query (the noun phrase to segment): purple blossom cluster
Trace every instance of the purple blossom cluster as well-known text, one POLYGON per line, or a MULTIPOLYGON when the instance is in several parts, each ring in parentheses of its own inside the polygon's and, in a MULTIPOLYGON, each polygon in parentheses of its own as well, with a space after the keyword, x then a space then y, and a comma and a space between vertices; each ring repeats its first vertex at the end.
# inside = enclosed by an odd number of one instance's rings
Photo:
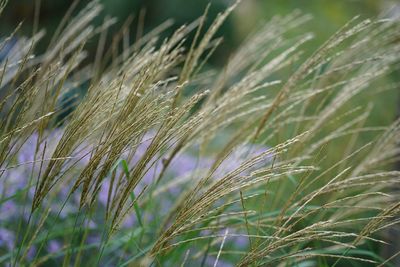
MULTIPOLYGON (((57 129, 49 133, 43 140, 43 142, 39 142, 39 136, 37 132, 33 133, 26 138, 22 138, 13 143, 8 160, 1 166, 0 177, 0 252, 10 252, 16 249, 17 241, 20 237, 17 232, 17 229, 22 218, 22 225, 28 221, 29 217, 29 213, 35 188, 34 185, 40 168, 43 168, 46 164, 62 134, 62 130, 57 129), (45 160, 41 163, 42 157, 45 160)), ((36 246, 34 245, 29 248, 26 257, 31 260, 36 253, 36 246)))
MULTIPOLYGON (((30 206, 33 196, 37 177, 40 173, 40 169, 45 167, 63 133, 60 128, 47 133, 46 137, 39 140, 38 134, 34 133, 27 138, 25 142, 17 142, 13 149, 15 157, 9 160, 6 165, 2 167, 2 172, 0 178, 0 251, 10 252, 17 247, 18 236, 16 232, 16 221, 21 220, 28 221, 30 206), (40 162, 43 157, 44 163, 40 162)), ((169 211, 178 197, 183 191, 185 187, 207 171, 213 165, 212 157, 202 157, 194 156, 190 149, 176 156, 167 170, 163 179, 163 185, 167 188, 157 196, 157 214, 162 217, 169 211)), ((71 197, 65 202, 70 192, 71 185, 67 184, 61 186, 55 197, 51 199, 52 216, 57 216, 61 223, 65 219, 78 213, 79 209, 79 192, 71 197)), ((214 175, 216 179, 232 171, 249 158, 266 151, 266 147, 243 145, 230 154, 216 171, 214 175)), ((153 185, 162 171, 162 157, 158 155, 150 164, 141 181, 135 189, 135 193, 139 194, 144 188, 153 185)), ((73 173, 78 173, 90 160, 91 145, 83 144, 74 151, 71 161, 74 168, 73 173)), ((154 134, 149 133, 143 137, 142 141, 129 161, 129 166, 134 166, 145 153, 154 134)), ((96 213, 103 214, 107 205, 110 182, 109 176, 103 182, 98 195, 98 209, 96 213)), ((47 239, 45 248, 48 254, 53 254, 62 250, 64 245, 61 237, 47 239)), ((137 216, 133 212, 125 218, 121 226, 123 228, 128 229, 138 225, 137 216)), ((99 216, 90 219, 89 229, 95 229, 101 224, 104 217, 99 216)), ((230 240, 240 248, 247 247, 247 238, 237 237, 230 240)), ((101 239, 101 234, 91 234, 87 239, 87 243, 98 243, 101 239)), ((147 210, 142 216, 145 221, 154 221, 154 212, 147 210)), ((36 253, 36 247, 32 246, 28 252, 27 258, 33 258, 36 253)), ((128 158, 128 152, 122 154, 122 158, 128 158)), ((122 173, 120 168, 116 171, 122 173)))

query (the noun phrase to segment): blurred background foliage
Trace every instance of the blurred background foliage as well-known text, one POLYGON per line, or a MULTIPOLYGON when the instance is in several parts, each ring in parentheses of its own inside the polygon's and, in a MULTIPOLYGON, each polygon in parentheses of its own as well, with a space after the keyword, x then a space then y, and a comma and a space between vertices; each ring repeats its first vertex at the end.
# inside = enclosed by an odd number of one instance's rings
MULTIPOLYGON (((316 35, 314 41, 307 43, 310 48, 324 41, 336 30, 356 15, 364 17, 377 16, 382 10, 391 5, 391 1, 383 0, 243 0, 240 6, 221 29, 219 35, 224 35, 224 42, 210 61, 216 65, 222 65, 227 56, 245 37, 254 27, 276 15, 284 15, 298 9, 313 16, 312 22, 297 30, 302 32, 313 31, 316 35)), ((113 0, 100 0, 104 7, 102 16, 98 17, 96 22, 99 26, 106 16, 116 17, 118 21, 112 28, 108 41, 122 26, 131 15, 133 19, 130 29, 130 34, 133 41, 136 37, 137 25, 142 13, 144 20, 144 27, 143 32, 145 33, 169 19, 173 19, 175 25, 164 33, 169 34, 180 25, 191 22, 202 15, 208 3, 211 3, 207 24, 211 23, 213 18, 233 2, 232 0, 113 0)), ((34 22, 35 0, 11 0, 1 18, 0 29, 3 36, 13 31, 19 22, 23 21, 22 30, 19 34, 31 35, 32 27, 34 22)), ((62 18, 74 1, 70 0, 40 0, 39 29, 46 29, 46 37, 43 41, 41 49, 45 49, 45 45, 51 38, 51 33, 55 31, 62 18)), ((79 10, 90 1, 80 0, 75 10, 79 10)), ((95 45, 90 46, 95 50, 95 45)), ((96 51, 91 51, 92 56, 96 51)))
MULTIPOLYGON (((302 46, 305 56, 309 55, 336 31, 347 22, 358 15, 362 18, 367 18, 383 16, 383 11, 400 2, 396 0, 242 0, 240 5, 219 30, 217 36, 223 36, 224 40, 210 59, 206 68, 221 68, 238 45, 245 39, 248 34, 257 29, 259 25, 277 15, 285 15, 295 10, 299 10, 310 15, 314 18, 309 22, 293 30, 293 36, 310 32, 315 34, 315 38, 302 46)), ((202 16, 209 2, 211 4, 207 21, 207 27, 211 24, 217 14, 232 4, 233 0, 99 0, 104 6, 103 14, 96 19, 96 25, 101 25, 106 17, 117 17, 117 23, 112 26, 108 33, 107 43, 111 45, 113 36, 120 32, 124 23, 131 20, 129 30, 130 42, 134 41, 138 35, 143 35, 169 19, 173 19, 173 25, 163 33, 161 37, 167 37, 175 30, 183 24, 187 24, 202 16)), ((10 0, 0 19, 0 25, 1 39, 10 34, 22 20, 23 23, 18 35, 31 36, 34 22, 35 5, 40 5, 39 22, 38 29, 46 29, 46 34, 38 47, 39 53, 45 51, 52 36, 63 17, 70 7, 76 2, 75 14, 91 1, 87 0, 10 0)), ((390 123, 396 116, 398 97, 396 92, 392 91, 387 93, 379 93, 379 101, 375 102, 371 120, 379 125, 390 123)), ((85 45, 89 53, 87 62, 91 62, 95 56, 98 40, 94 37, 91 42, 85 45)), ((296 65, 286 71, 292 72, 296 65)), ((287 77, 287 73, 281 73, 282 77, 287 77)), ((370 99, 371 95, 367 95, 365 100, 370 99)))

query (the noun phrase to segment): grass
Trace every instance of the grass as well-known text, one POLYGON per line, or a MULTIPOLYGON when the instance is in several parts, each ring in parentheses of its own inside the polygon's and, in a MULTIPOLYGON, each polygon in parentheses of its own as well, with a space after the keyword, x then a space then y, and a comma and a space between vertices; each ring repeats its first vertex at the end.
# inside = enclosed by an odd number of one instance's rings
MULTIPOLYGON (((232 266, 364 266, 387 265, 391 259, 382 258, 378 251, 385 243, 381 233, 397 224, 400 207, 397 190, 399 172, 392 169, 398 157, 399 120, 387 125, 374 124, 375 105, 381 106, 380 96, 399 86, 389 78, 397 70, 399 58, 399 23, 389 20, 355 18, 339 30, 309 57, 303 57, 301 48, 314 37, 308 32, 294 36, 291 31, 310 21, 310 16, 295 12, 283 17, 277 16, 249 36, 220 72, 207 70, 203 65, 221 41, 216 32, 236 6, 238 2, 216 17, 209 29, 204 29, 207 12, 191 24, 183 26, 163 41, 158 36, 164 25, 143 36, 135 43, 129 43, 129 26, 124 27, 108 48, 102 40, 113 20, 107 20, 98 29, 90 24, 102 9, 94 0, 73 19, 68 12, 44 55, 35 55, 35 47, 43 34, 40 30, 30 39, 19 39, 4 61, 0 62, 0 115, 0 186, 0 264, 7 266, 232 266), (94 35, 100 35, 96 58, 86 64, 86 45, 94 35), (88 86, 82 98, 76 93, 79 86, 88 86), (185 48, 185 38, 194 35, 192 44, 185 48)), ((1 48, 17 34, 17 30, 1 43, 1 48)))

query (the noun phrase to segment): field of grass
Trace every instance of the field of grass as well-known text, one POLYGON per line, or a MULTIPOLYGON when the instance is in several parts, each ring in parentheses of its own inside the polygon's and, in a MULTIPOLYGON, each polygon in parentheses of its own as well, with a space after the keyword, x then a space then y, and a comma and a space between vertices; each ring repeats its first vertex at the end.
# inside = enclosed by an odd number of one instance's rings
MULTIPOLYGON (((201 17, 172 31, 168 22, 131 41, 128 24, 120 29, 111 45, 106 45, 109 28, 116 22, 110 17, 100 24, 94 23, 104 8, 98 1, 93 1, 77 12, 68 11, 41 54, 37 48, 44 33, 33 23, 31 37, 20 37, 18 28, 0 42, 0 266, 337 266, 395 266, 396 250, 386 257, 382 252, 387 246, 386 231, 398 227, 400 207, 398 187, 400 172, 393 169, 399 157, 400 122, 397 117, 400 22, 390 19, 357 17, 347 22, 332 35, 327 37, 312 33, 313 21, 310 15, 297 10, 275 17, 250 31, 220 69, 207 63, 222 41, 218 30, 235 10, 243 8, 238 1, 207 23, 208 6, 201 17), (86 50, 94 44, 96 48, 93 59, 86 50)), ((0 0, 0 17, 7 2, 0 0)))

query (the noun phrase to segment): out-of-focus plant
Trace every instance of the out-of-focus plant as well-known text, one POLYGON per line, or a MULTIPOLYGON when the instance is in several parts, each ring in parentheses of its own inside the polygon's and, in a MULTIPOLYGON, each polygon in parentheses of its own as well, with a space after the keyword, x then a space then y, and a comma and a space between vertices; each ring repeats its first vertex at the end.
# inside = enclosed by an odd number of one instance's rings
POLYGON ((307 58, 302 57, 301 46, 313 38, 311 33, 289 34, 311 18, 297 11, 283 17, 277 16, 249 36, 221 72, 204 70, 204 64, 222 40, 215 33, 237 4, 218 15, 210 27, 205 29, 204 22, 208 12, 191 24, 182 26, 164 41, 157 36, 169 25, 163 25, 130 44, 126 27, 116 36, 114 45, 106 48, 104 40, 107 29, 115 20, 106 20, 99 28, 90 24, 102 7, 94 0, 73 19, 67 14, 44 54, 35 55, 35 46, 44 33, 39 31, 30 39, 14 38, 16 31, 0 43, 0 51, 6 47, 18 47, 7 52, 0 63, 1 116, 0 121, 0 264, 15 266, 30 264, 34 266, 72 265, 81 266, 194 265, 198 266, 305 265, 335 265, 388 263, 367 247, 383 242, 378 234, 385 228, 398 223, 397 215, 400 210, 397 192, 390 189, 398 184, 399 172, 390 170, 391 163, 398 159, 399 120, 388 126, 367 125, 368 119, 379 92, 394 89, 396 85, 388 84, 386 76, 399 66, 398 22, 387 20, 351 20, 307 58), (100 35, 95 60, 88 65, 84 63, 86 43, 95 35, 100 35), (75 100, 74 89, 84 84, 88 87, 84 98, 75 100), (352 105, 354 99, 369 96, 372 90, 375 97, 357 106, 352 105), (191 32, 194 36, 192 45, 185 50, 183 43, 191 32), (275 81, 276 74, 284 78, 275 81))

